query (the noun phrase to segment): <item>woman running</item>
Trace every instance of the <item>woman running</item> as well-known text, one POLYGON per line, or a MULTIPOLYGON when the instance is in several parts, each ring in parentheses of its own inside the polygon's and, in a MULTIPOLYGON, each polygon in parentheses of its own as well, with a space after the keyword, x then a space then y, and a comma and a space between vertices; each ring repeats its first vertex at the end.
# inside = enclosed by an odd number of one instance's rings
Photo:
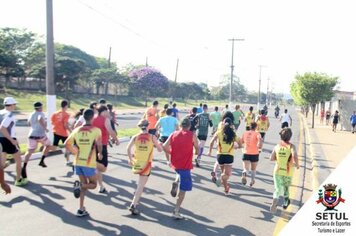
POLYGON ((273 201, 270 207, 270 211, 274 213, 276 212, 278 200, 279 196, 283 193, 284 199, 283 208, 285 209, 289 206, 290 202, 289 195, 289 188, 291 184, 292 180, 293 172, 293 163, 299 170, 299 163, 297 154, 296 149, 294 145, 289 142, 292 136, 292 130, 289 128, 285 128, 279 133, 281 138, 280 143, 275 146, 271 155, 270 160, 272 161, 276 161, 276 163, 273 174, 274 184, 275 190, 273 196, 273 201))
POLYGON ((209 151, 208 155, 211 156, 212 149, 216 140, 217 140, 218 144, 217 156, 217 160, 222 172, 221 179, 224 186, 224 191, 227 196, 229 193, 230 187, 228 183, 228 180, 231 175, 232 171, 232 166, 234 159, 234 150, 235 144, 240 146, 239 139, 236 134, 233 127, 233 121, 229 118, 224 119, 224 127, 222 130, 218 130, 216 134, 214 134, 209 146, 209 151))
POLYGON ((132 137, 127 147, 127 151, 129 159, 129 163, 132 168, 132 172, 139 175, 138 184, 131 204, 129 210, 134 215, 139 215, 140 213, 137 207, 139 201, 142 194, 144 188, 147 182, 151 172, 152 163, 153 159, 153 151, 154 145, 160 153, 162 150, 162 146, 158 142, 156 136, 148 133, 148 129, 147 128, 149 124, 147 120, 142 120, 138 123, 138 127, 142 130, 140 133, 132 137), (134 155, 132 150, 134 146, 134 155))
POLYGON ((242 182, 245 186, 247 182, 247 173, 250 169, 251 167, 251 178, 250 187, 254 186, 256 173, 257 166, 259 159, 259 151, 262 147, 262 140, 261 135, 257 132, 256 131, 257 123, 253 121, 250 125, 251 130, 245 131, 241 139, 241 143, 244 144, 243 155, 243 165, 242 182))
POLYGON ((337 126, 339 122, 340 119, 339 112, 336 110, 333 116, 333 118, 332 131, 336 132, 337 126))

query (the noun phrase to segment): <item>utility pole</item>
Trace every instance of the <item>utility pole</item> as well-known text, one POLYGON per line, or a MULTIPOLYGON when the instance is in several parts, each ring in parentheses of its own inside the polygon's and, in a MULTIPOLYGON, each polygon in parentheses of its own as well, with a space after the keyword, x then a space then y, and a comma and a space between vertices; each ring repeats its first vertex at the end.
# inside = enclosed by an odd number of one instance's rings
POLYGON ((108 63, 108 68, 111 68, 111 46, 109 49, 108 63))
POLYGON ((146 61, 145 65, 147 68, 148 64, 148 57, 146 55, 146 61))
POLYGON ((258 95, 257 106, 257 110, 260 110, 260 100, 261 84, 261 79, 262 71, 262 67, 267 67, 263 65, 259 65, 259 84, 258 95))
POLYGON ((267 81, 267 88, 266 99, 265 104, 268 105, 269 99, 269 83, 270 79, 268 76, 267 81))
POLYGON ((175 83, 177 83, 177 78, 178 68, 179 62, 179 58, 177 58, 176 70, 175 77, 175 83))
MULTIPOLYGON (((49 120, 52 115, 56 110, 56 99, 54 79, 54 51, 53 28, 53 0, 46 0, 46 18, 47 26, 46 49, 46 91, 47 113, 47 119, 49 120)), ((53 140, 52 126, 51 122, 48 122, 48 129, 50 130, 49 135, 50 140, 53 140)))
POLYGON ((233 76, 234 66, 233 62, 234 56, 234 42, 237 41, 244 41, 244 39, 240 39, 232 38, 233 39, 228 39, 228 41, 232 41, 232 49, 231 66, 231 76, 230 81, 229 98, 229 107, 233 106, 232 105, 232 92, 233 76))

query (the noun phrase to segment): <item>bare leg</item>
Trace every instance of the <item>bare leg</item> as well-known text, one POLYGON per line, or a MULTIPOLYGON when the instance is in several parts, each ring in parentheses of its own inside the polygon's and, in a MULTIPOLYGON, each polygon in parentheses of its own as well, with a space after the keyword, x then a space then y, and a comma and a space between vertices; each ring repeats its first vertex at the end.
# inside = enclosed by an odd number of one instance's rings
POLYGON ((13 157, 16 163, 16 180, 20 180, 21 178, 21 165, 22 163, 20 151, 16 152, 18 153, 13 154, 13 157))
POLYGON ((132 204, 135 208, 138 203, 142 194, 144 188, 148 180, 148 177, 150 176, 141 176, 140 174, 139 179, 137 189, 136 188, 135 194, 132 201, 131 206, 132 204))
POLYGON ((177 202, 176 203, 175 212, 179 212, 181 205, 185 197, 185 193, 187 192, 180 190, 178 196, 177 202))
POLYGON ((103 181, 102 173, 106 171, 106 167, 100 163, 97 163, 97 180, 100 187, 102 189, 104 188, 103 181))

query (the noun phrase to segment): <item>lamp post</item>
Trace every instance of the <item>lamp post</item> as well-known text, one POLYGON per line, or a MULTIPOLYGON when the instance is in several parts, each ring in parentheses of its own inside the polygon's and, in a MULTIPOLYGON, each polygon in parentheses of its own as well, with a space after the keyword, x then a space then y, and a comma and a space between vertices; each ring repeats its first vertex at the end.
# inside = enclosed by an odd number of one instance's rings
POLYGON ((233 62, 234 54, 234 41, 244 41, 244 39, 240 39, 232 38, 233 39, 229 39, 227 40, 232 41, 232 49, 231 66, 231 76, 230 80, 229 97, 229 107, 233 106, 232 105, 232 92, 233 76, 234 66, 233 62))
POLYGON ((259 84, 258 93, 257 106, 257 110, 260 110, 260 100, 261 84, 262 68, 263 67, 267 67, 264 65, 259 65, 259 84))

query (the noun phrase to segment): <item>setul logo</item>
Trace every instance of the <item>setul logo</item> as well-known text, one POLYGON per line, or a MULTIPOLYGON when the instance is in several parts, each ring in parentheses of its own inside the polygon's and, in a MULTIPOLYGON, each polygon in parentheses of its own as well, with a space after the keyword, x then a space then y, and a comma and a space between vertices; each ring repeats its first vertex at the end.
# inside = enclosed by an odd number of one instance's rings
POLYGON ((315 202, 317 202, 317 204, 321 203, 326 207, 325 211, 332 210, 338 211, 335 209, 334 209, 340 202, 344 203, 345 201, 346 200, 341 197, 342 192, 340 188, 339 188, 338 192, 337 189, 336 191, 337 185, 332 184, 328 184, 323 186, 325 191, 324 192, 321 188, 319 191, 319 199, 315 202))

